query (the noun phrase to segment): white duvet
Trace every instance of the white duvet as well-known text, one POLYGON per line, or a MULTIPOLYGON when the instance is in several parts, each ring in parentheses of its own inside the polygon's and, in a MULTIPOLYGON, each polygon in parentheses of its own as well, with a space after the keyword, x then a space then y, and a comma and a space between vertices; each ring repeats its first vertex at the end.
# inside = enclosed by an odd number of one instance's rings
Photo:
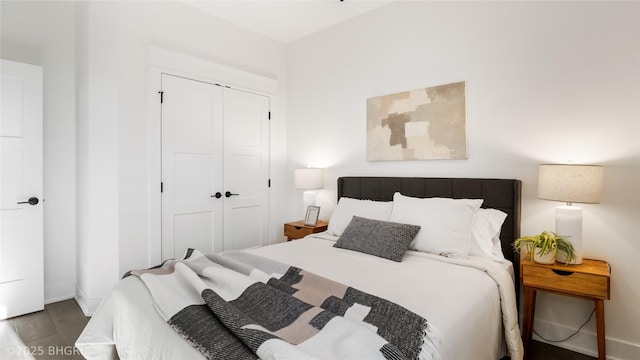
MULTIPOLYGON (((465 260, 453 260, 420 252, 408 251, 400 263, 360 253, 331 247, 336 238, 323 234, 318 234, 303 239, 246 251, 295 266, 398 303, 429 320, 441 334, 442 342, 439 349, 442 359, 498 359, 510 353, 511 359, 522 359, 523 353, 517 319, 516 303, 510 266, 481 258, 472 258, 465 260)), ((114 359, 116 352, 121 359, 199 359, 203 356, 185 341, 158 316, 146 287, 135 277, 128 277, 120 282, 102 303, 75 344, 87 359, 114 359)))

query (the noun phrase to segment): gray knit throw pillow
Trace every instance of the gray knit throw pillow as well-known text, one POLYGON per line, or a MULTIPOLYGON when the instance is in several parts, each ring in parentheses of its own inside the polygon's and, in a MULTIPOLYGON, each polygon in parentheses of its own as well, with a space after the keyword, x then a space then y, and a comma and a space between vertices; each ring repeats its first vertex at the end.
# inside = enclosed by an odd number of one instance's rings
POLYGON ((392 260, 397 262, 401 261, 411 242, 419 232, 420 226, 383 221, 369 219, 356 216, 353 216, 352 220, 346 228, 341 236, 333 246, 336 247, 360 252, 392 260))

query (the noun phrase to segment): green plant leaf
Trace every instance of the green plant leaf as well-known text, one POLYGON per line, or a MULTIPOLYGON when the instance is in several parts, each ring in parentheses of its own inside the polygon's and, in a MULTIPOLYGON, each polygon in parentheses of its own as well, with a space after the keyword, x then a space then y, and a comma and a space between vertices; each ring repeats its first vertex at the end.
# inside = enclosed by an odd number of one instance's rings
POLYGON ((519 253, 523 249, 527 251, 531 254, 531 258, 533 262, 534 248, 538 249, 539 254, 544 255, 548 254, 554 251, 564 254, 568 262, 570 262, 576 259, 576 254, 573 246, 565 237, 557 235, 556 233, 549 231, 544 231, 536 236, 524 236, 515 240, 513 244, 514 250, 519 253))

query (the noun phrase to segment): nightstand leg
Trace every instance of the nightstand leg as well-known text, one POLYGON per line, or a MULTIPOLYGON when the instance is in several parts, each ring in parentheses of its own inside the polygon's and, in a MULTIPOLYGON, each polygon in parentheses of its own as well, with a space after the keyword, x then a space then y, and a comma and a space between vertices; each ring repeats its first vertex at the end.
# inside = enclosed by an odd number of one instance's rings
POLYGON ((536 290, 525 286, 524 314, 523 315, 523 338, 524 354, 525 360, 528 356, 528 351, 533 332, 533 327, 535 311, 536 295, 536 290))
POLYGON ((595 299, 596 316, 597 328, 597 334, 598 350, 599 360, 606 360, 606 348, 605 341, 606 343, 605 332, 604 302, 604 299, 595 299))

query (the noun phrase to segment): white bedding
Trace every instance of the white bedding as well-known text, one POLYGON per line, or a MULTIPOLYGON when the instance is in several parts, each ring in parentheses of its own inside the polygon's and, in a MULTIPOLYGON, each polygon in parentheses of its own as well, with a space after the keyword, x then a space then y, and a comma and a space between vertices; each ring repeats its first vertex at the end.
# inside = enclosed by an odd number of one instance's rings
MULTIPOLYGON (((391 261, 364 254, 332 247, 334 238, 326 234, 317 234, 303 239, 246 251, 295 266, 398 303, 429 320, 441 334, 442 340, 440 351, 442 359, 498 359, 507 354, 503 333, 503 317, 500 309, 506 310, 506 322, 512 350, 512 359, 522 358, 522 346, 517 328, 515 296, 509 294, 513 289, 510 265, 500 264, 490 260, 471 257, 467 260, 454 260, 409 250, 401 263, 391 261), (501 303, 497 282, 488 273, 494 274, 507 294, 501 303)), ((121 359, 197 359, 203 356, 179 336, 157 314, 147 289, 137 277, 128 277, 119 283, 101 305, 75 344, 87 359, 113 359, 115 354, 114 345, 121 359)))

